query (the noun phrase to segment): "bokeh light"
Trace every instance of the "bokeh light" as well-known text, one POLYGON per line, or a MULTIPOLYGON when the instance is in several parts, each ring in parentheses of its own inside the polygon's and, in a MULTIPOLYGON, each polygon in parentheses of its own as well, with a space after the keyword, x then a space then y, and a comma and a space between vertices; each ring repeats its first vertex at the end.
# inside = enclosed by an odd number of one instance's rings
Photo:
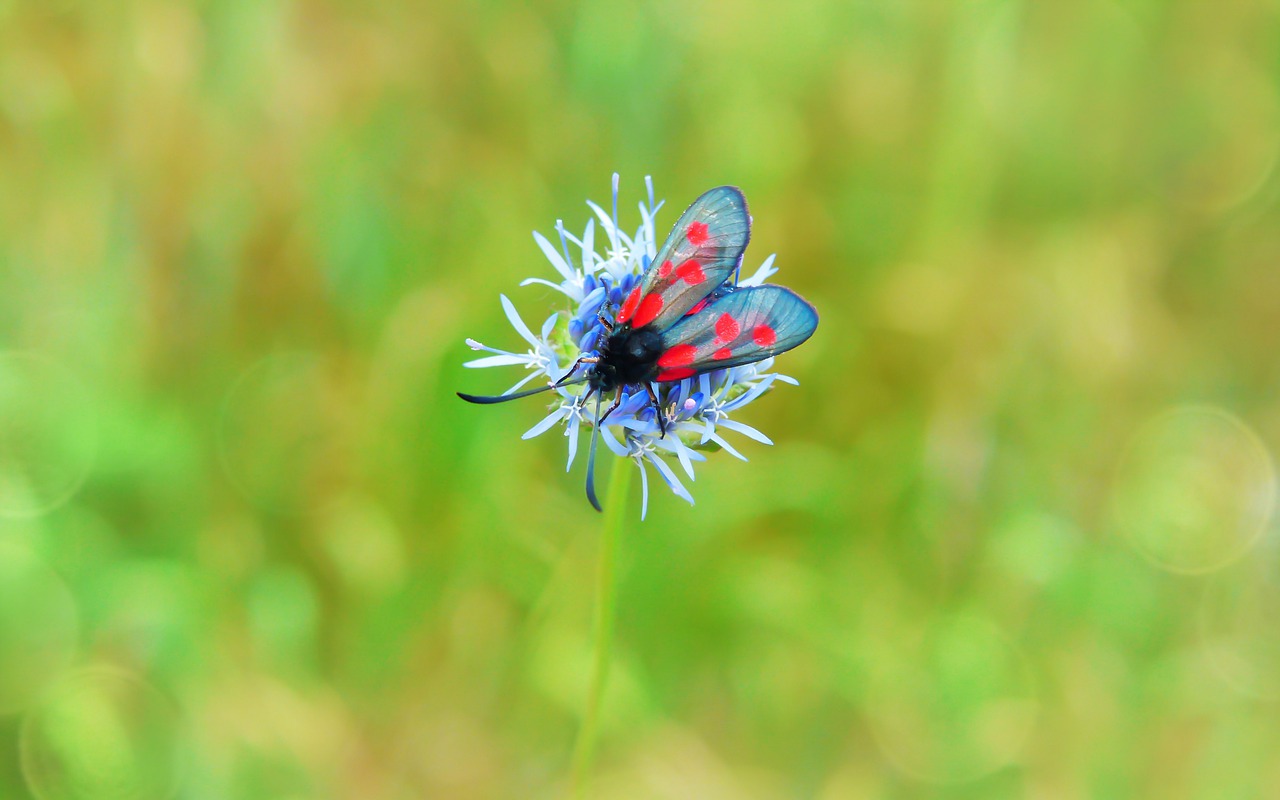
POLYGON ((71 371, 49 357, 28 353, 0 353, 0 516, 21 517, 44 513, 67 501, 83 483, 93 463, 97 445, 96 414, 86 387, 71 371))
POLYGON ((1234 690, 1245 696, 1271 702, 1280 701, 1280 630, 1275 623, 1280 617, 1280 574, 1273 559, 1243 562, 1239 567, 1216 573, 1206 588, 1200 616, 1200 631, 1203 650, 1220 679, 1234 690))
POLYGON ((0 540, 0 715, 20 710, 39 699, 44 689, 70 665, 78 644, 79 615, 75 600, 65 582, 27 547, 12 541, 0 540))
POLYGON ((1274 509, 1276 489, 1272 460, 1255 433, 1235 417, 1220 409, 1191 407, 1170 410, 1146 422, 1129 443, 1117 472, 1113 498, 1116 526, 1132 545, 1155 565, 1175 572, 1198 573, 1220 569, 1245 554, 1261 535, 1274 509))
POLYGON ((29 789, 40 800, 85 800, 107 798, 122 800, 163 800, 173 796, 179 785, 183 738, 180 718, 172 702, 150 685, 128 673, 108 668, 90 668, 65 678, 24 721, 21 731, 21 762, 29 789))
POLYGON ((620 174, 619 217, 632 220, 652 175, 662 229, 700 192, 727 182, 742 187, 754 218, 748 265, 775 253, 783 280, 820 310, 817 334, 776 364, 800 383, 752 404, 743 419, 775 442, 698 464, 694 507, 654 487, 643 526, 635 496, 620 540, 613 673, 600 710, 595 798, 1279 797, 1276 457, 1280 452, 1280 32, 1278 7, 1258 0, 861 2, 502 3, 0 0, 0 798, 545 798, 563 795, 594 662, 592 620, 601 519, 583 500, 585 452, 566 475, 562 438, 519 439, 546 411, 538 397, 480 409, 452 393, 506 388, 477 382, 466 338, 519 347, 497 295, 538 321, 569 306, 558 292, 521 282, 548 269, 531 232, 581 227, 620 174))

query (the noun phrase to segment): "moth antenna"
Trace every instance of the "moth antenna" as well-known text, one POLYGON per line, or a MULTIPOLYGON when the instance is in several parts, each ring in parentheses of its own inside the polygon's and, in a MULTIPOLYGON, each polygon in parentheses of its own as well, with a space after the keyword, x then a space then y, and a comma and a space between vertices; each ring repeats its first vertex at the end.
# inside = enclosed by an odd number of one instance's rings
POLYGON ((594 465, 600 426, 601 422, 600 411, 602 393, 597 393, 595 405, 595 420, 589 452, 587 467, 586 490, 587 497, 592 506, 599 512, 603 510, 596 496, 594 488, 594 465))
POLYGON ((588 379, 583 379, 552 385, 548 385, 533 389, 515 393, 496 396, 478 396, 460 392, 455 393, 463 400, 477 404, 492 404, 505 402, 552 390, 559 387, 584 383, 588 379))

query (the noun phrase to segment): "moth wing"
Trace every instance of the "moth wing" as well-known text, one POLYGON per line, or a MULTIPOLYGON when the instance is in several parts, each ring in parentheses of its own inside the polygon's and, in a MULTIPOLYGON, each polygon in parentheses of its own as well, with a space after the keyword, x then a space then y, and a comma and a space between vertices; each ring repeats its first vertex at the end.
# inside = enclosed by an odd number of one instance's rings
POLYGON ((737 187, 722 186, 709 190, 694 201, 678 220, 639 283, 627 297, 618 314, 618 322, 637 328, 652 326, 662 330, 674 324, 699 302, 725 281, 739 265, 750 236, 750 222, 745 197, 737 187))
POLYGON ((714 299, 701 310, 683 319, 661 334, 664 349, 658 360, 657 381, 674 381, 700 373, 759 361, 794 348, 811 337, 817 327, 818 316, 815 308, 793 291, 784 287, 769 284, 736 289, 714 299))

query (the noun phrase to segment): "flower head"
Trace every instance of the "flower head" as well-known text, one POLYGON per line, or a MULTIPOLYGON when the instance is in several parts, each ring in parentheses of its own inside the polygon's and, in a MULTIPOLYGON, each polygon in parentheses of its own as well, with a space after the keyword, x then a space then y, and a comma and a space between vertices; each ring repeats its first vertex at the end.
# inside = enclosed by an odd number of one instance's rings
MULTIPOLYGON (((508 352, 467 339, 472 349, 493 354, 463 364, 467 367, 523 366, 528 373, 503 394, 511 395, 535 380, 553 383, 565 379, 578 357, 594 355, 606 330, 600 317, 618 308, 649 266, 656 253, 655 218, 663 203, 655 204, 652 180, 646 176, 647 202, 639 202, 640 223, 633 234, 621 229, 618 219, 618 174, 613 174, 611 214, 590 200, 587 204, 594 216, 588 219, 580 237, 573 234, 558 219, 555 228, 559 247, 537 231, 532 236, 559 278, 529 277, 520 285, 542 284, 566 296, 565 309, 548 315, 535 336, 505 295, 499 296, 508 319, 529 348, 522 352, 508 352)), ((599 435, 610 452, 635 462, 642 476, 642 519, 648 508, 648 464, 677 496, 694 503, 677 470, 693 482, 694 462, 706 460, 706 452, 721 449, 742 460, 747 460, 723 435, 728 432, 771 445, 771 440, 758 430, 730 417, 780 382, 796 384, 794 379, 771 371, 772 357, 758 362, 705 373, 675 382, 658 384, 659 407, 655 409, 644 387, 623 387, 619 405, 599 427, 599 435)), ((583 402, 585 388, 577 383, 554 387, 549 413, 522 436, 527 440, 559 426, 568 440, 567 470, 573 466, 582 429, 597 427, 597 409, 583 402)), ((740 286, 759 285, 776 272, 772 254, 746 279, 730 278, 740 286)))

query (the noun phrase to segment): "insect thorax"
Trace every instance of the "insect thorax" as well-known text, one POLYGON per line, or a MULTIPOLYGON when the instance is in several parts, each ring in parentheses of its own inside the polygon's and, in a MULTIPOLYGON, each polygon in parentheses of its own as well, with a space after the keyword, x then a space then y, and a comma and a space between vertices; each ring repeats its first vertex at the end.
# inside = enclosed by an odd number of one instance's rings
POLYGON ((599 349, 600 359, 591 375, 591 383, 604 392, 620 386, 641 383, 652 380, 657 371, 657 360, 662 351, 662 340, 660 334, 650 328, 632 329, 628 326, 614 330, 603 338, 599 349))

